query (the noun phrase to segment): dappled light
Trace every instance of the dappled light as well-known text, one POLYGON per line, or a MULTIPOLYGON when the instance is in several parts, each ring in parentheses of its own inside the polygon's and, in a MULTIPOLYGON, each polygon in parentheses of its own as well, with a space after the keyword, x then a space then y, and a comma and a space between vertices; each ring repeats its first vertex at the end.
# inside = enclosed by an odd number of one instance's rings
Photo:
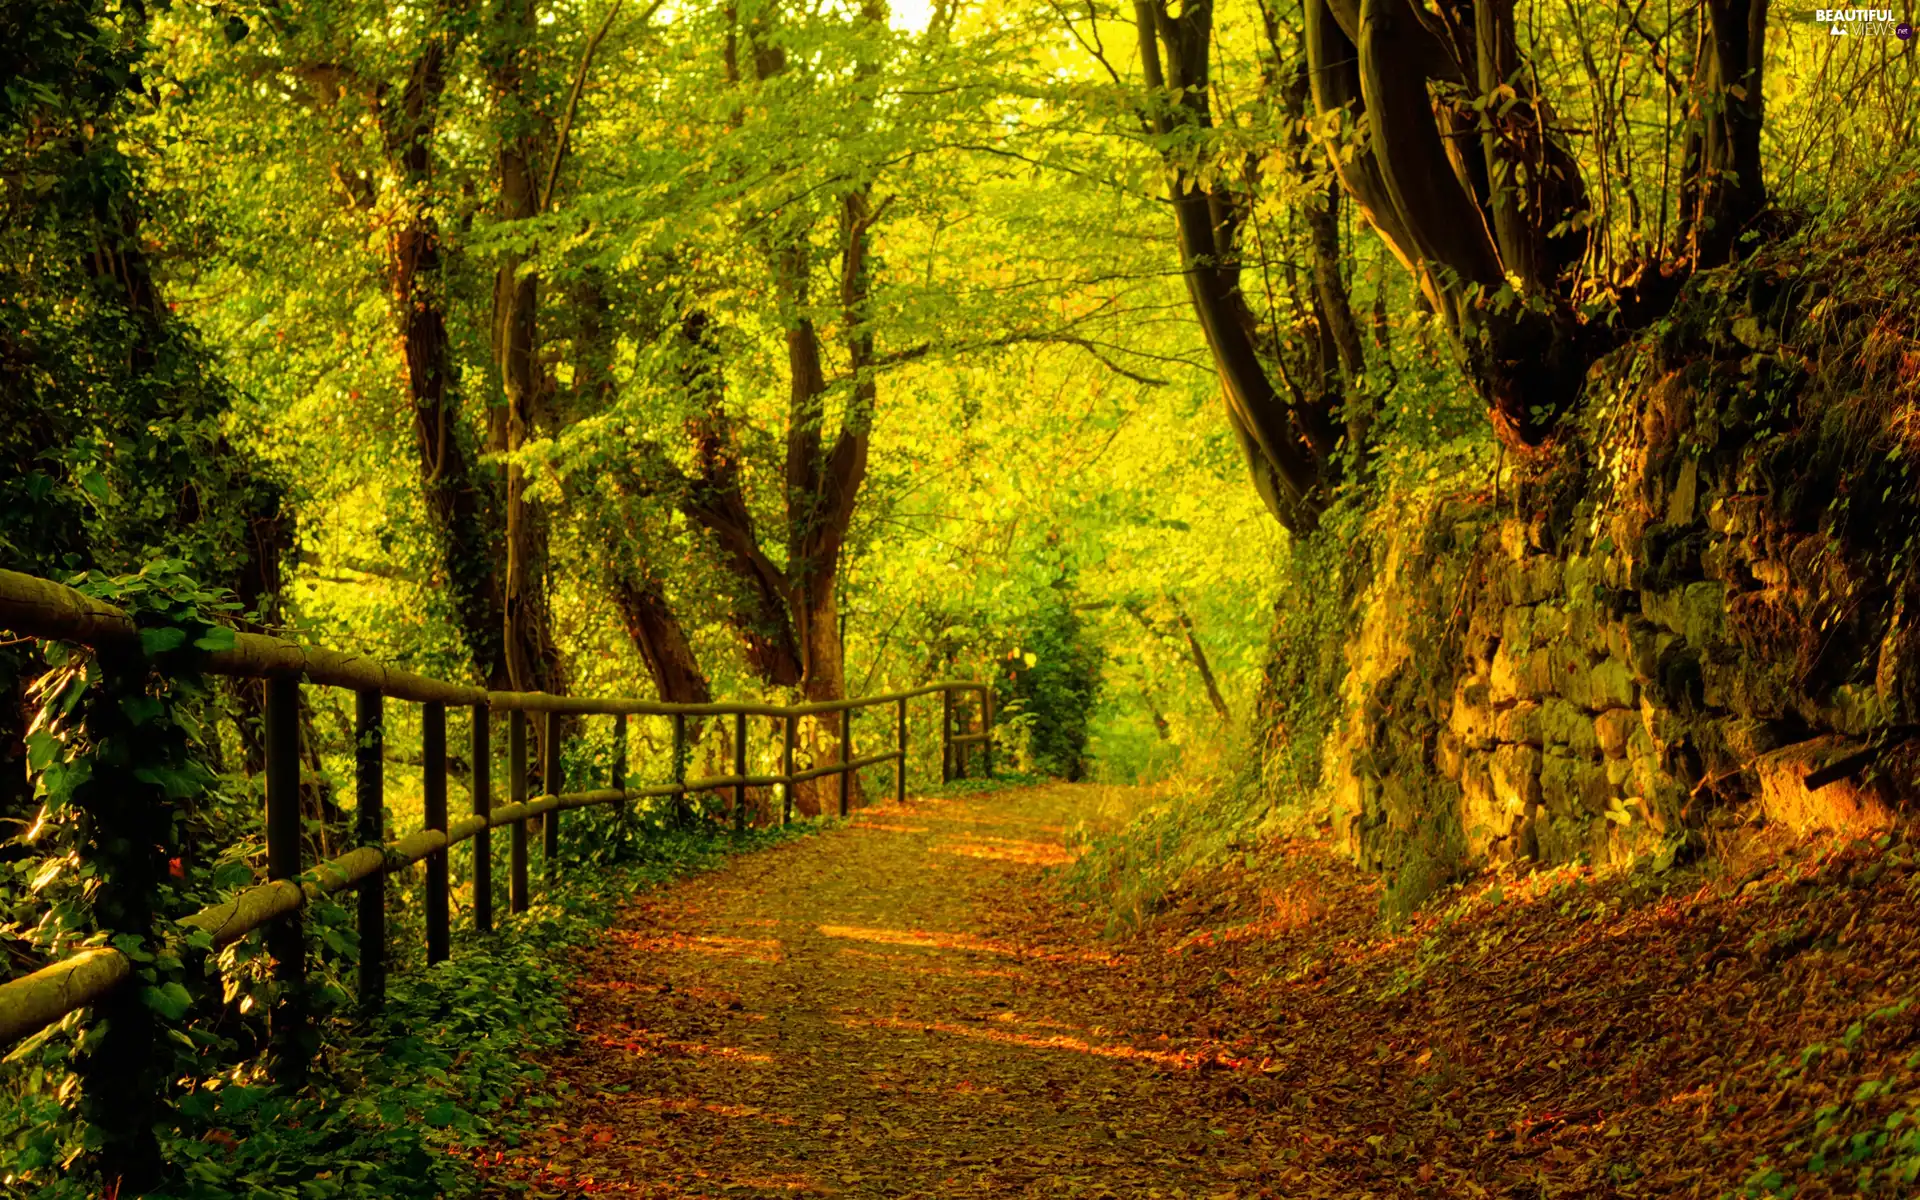
POLYGON ((844 1018, 839 1021, 843 1025, 937 1033, 1042 1051, 1066 1051, 1111 1059, 1135 1060, 1159 1066, 1193 1070, 1201 1061, 1199 1056, 1121 1045, 1093 1043, 1081 1038, 1058 1034, 1032 1034, 944 1022, 921 1024, 898 1018, 875 1018, 863 1020, 844 1018))
POLYGON ((919 930, 902 930, 836 925, 822 925, 816 928, 820 934, 827 937, 922 949, 947 950, 1050 961, 1101 961, 1104 956, 1091 952, 1040 947, 962 933, 919 930))
MULTIPOLYGON (((581 1026, 650 1031, 590 1037, 562 1066, 582 1120, 641 1123, 653 1168, 685 1182, 746 1189, 799 1163, 846 1194, 1054 1193, 1039 1180, 1079 1179, 1117 1195, 1300 1196, 1472 1196, 1546 1172, 1572 1195, 1613 1196, 1625 1170, 1686 1179, 1691 1131, 1720 1114, 1729 1088, 1749 1097, 1727 1135, 1788 1120, 1779 1099, 1848 1040, 1876 1048, 1878 1076, 1916 1017, 1868 972, 1801 950, 1823 936, 1889 936, 1902 891, 1875 891, 1861 915, 1812 917, 1814 889, 1869 876, 1870 848, 1767 859, 1739 882, 1702 878, 1671 888, 1601 869, 1490 874, 1390 929, 1377 924, 1378 888, 1313 842, 1274 842, 1272 858, 1212 867, 1212 905, 1103 944, 1094 917, 1060 908, 1058 871, 1039 857, 940 855, 950 838, 937 827, 913 834, 854 826, 779 853, 748 887, 697 881, 633 908, 576 989, 581 1026), (785 950, 772 971, 741 956, 765 945, 711 930, 776 921, 785 950), (840 919, 839 912, 912 914, 913 920, 840 919), (736 951, 649 955, 654 944, 736 951), (1731 968, 1742 982, 1723 994, 1715 976, 1731 968), (831 879, 809 890, 784 886, 786 879, 831 879)), ((1058 785, 969 799, 969 845, 1029 848, 1034 815, 1087 812, 1088 792, 1058 785)), ((612 1152, 590 1140, 565 1149, 591 1165, 612 1152)))
POLYGON ((757 963, 775 964, 779 962, 783 951, 782 944, 778 939, 737 937, 705 934, 686 936, 673 935, 656 937, 615 934, 637 951, 650 953, 661 952, 681 952, 738 957, 757 963))
POLYGON ((936 853, 978 858, 995 859, 1037 866, 1057 866, 1072 862, 1080 856, 1076 848, 1064 847, 1057 842, 1050 843, 1000 838, 942 842, 935 847, 936 853))
POLYGON ((873 952, 848 947, 840 949, 838 953, 843 956, 862 958, 883 964, 892 971, 935 976, 1011 979, 1019 979, 1025 982, 1045 984, 1045 979, 1036 980, 1014 970, 985 967, 927 966, 923 957, 873 952))
POLYGON ((646 1058, 664 1054, 699 1059, 716 1059, 730 1062, 765 1065, 774 1062, 773 1055, 743 1050, 737 1047, 679 1040, 641 1028, 628 1027, 595 1033, 592 1039, 596 1045, 638 1058, 646 1058))

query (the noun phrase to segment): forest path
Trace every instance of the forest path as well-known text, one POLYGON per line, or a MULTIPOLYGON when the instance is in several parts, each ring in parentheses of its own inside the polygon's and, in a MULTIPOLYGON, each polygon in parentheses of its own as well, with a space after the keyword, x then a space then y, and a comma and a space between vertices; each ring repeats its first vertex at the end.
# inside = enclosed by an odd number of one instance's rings
POLYGON ((1220 1070, 1154 1007, 1175 1001, 1141 993, 1090 919, 1063 909, 1044 870, 1069 860, 1065 833, 1096 805, 1097 788, 1052 785, 870 807, 842 829, 802 839, 637 899, 591 955, 575 991, 579 1046, 553 1068, 575 1090, 516 1155, 534 1195, 1215 1196, 1258 1193, 1268 1150, 1250 1131, 1259 1073, 1220 1070))

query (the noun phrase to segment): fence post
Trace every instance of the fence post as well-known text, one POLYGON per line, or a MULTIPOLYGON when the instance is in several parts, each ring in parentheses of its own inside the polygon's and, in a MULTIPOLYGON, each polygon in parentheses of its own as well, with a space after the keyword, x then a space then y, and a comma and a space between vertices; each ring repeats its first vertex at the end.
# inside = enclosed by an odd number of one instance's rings
MULTIPOLYGON (((527 759, 528 720, 524 711, 516 710, 509 715, 509 804, 524 804, 528 798, 527 759)), ((526 912, 530 904, 528 857, 528 832, 526 818, 512 822, 510 853, 510 912, 518 913, 526 912)))
POLYGON ((942 710, 941 781, 943 785, 953 780, 953 703, 951 689, 942 688, 942 710))
POLYGON ((627 786, 627 715, 623 713, 615 714, 613 757, 610 784, 614 789, 624 791, 627 786))
POLYGON ((676 789, 673 795, 674 814, 675 824, 688 828, 692 823, 687 794, 683 786, 685 782, 688 751, 685 714, 677 712, 672 715, 671 763, 673 779, 676 789))
MULTIPOLYGON (((484 702, 473 705, 470 747, 473 815, 485 818, 491 814, 490 707, 484 702)), ((473 839, 472 884, 475 932, 490 933, 493 925, 493 911, 491 843, 493 829, 489 826, 479 830, 473 839)))
MULTIPOLYGON (((425 828, 444 832, 447 828, 446 712, 444 702, 430 701, 422 705, 423 803, 425 828)), ((426 890, 425 923, 428 965, 444 961, 450 951, 448 883, 448 852, 444 848, 426 858, 426 890)))
POLYGON ((784 777, 781 824, 791 823, 794 805, 794 765, 796 734, 796 718, 791 712, 784 717, 783 744, 783 762, 782 771, 784 777))
MULTIPOLYGON (((81 904, 114 942, 129 935, 153 949, 163 921, 170 856, 188 854, 178 819, 186 808, 159 779, 143 778, 142 765, 175 765, 185 757, 187 720, 147 722, 158 713, 122 703, 130 697, 147 697, 154 666, 133 647, 100 647, 93 662, 100 675, 84 691, 72 687, 63 698, 93 746, 67 783, 79 815, 77 863, 88 876, 81 904)), ((77 1045, 67 1062, 77 1073, 60 1089, 61 1100, 73 1099, 89 1129, 83 1165, 98 1170, 103 1188, 88 1195, 145 1195, 160 1184, 166 1163, 155 1129, 168 1113, 168 1081, 175 1059, 163 1015, 147 1004, 137 977, 99 999, 78 1029, 77 1045)), ((43 1072, 44 1052, 32 1055, 35 1074, 43 1072)), ((200 963, 184 970, 176 962, 172 969, 191 979, 200 963)))
MULTIPOLYGON (((266 682, 266 769, 265 827, 269 878, 273 880, 295 880, 301 872, 301 831, 299 792, 299 679, 277 675, 266 682)), ((274 1079, 285 1087, 296 1087, 306 1078, 309 1038, 305 991, 305 952, 302 914, 298 908, 270 925, 265 938, 273 961, 278 994, 270 1019, 274 1079)))
MULTIPOLYGON (((384 697, 375 690, 356 691, 356 838, 361 845, 379 846, 385 843, 384 812, 384 697)), ((359 962, 358 989, 360 1006, 368 1013, 377 1011, 383 1002, 386 980, 386 876, 384 871, 360 883, 358 898, 359 962)))
MULTIPOLYGON (((973 744, 969 742, 956 740, 952 742, 953 778, 957 780, 966 780, 969 759, 973 744)), ((963 737, 971 731, 967 727, 966 716, 953 692, 949 690, 950 706, 950 721, 956 725, 956 732, 963 737)))
POLYGON ((993 779, 993 741, 992 734, 993 724, 992 691, 990 683, 981 689, 982 720, 982 731, 984 738, 982 744, 985 775, 988 779, 993 779))
POLYGON ((740 712, 735 714, 734 729, 734 753, 733 758, 734 774, 741 781, 735 784, 734 826, 736 834, 744 833, 746 825, 746 785, 744 781, 747 763, 746 746, 746 713, 740 712))
POLYGON ((907 754, 908 746, 907 700, 903 697, 897 702, 896 721, 897 750, 899 755, 896 766, 896 802, 903 804, 906 800, 907 754))
MULTIPOLYGON (((546 794, 557 797, 563 792, 564 784, 561 750, 561 713, 550 711, 545 714, 544 759, 542 779, 546 794)), ((559 854, 559 809, 552 809, 543 816, 543 856, 549 885, 557 878, 557 865, 559 854)))
POLYGON ((853 758, 853 747, 851 737, 851 724, 852 706, 841 709, 840 735, 841 771, 839 775, 839 815, 844 818, 849 815, 851 789, 854 773, 850 765, 853 758))

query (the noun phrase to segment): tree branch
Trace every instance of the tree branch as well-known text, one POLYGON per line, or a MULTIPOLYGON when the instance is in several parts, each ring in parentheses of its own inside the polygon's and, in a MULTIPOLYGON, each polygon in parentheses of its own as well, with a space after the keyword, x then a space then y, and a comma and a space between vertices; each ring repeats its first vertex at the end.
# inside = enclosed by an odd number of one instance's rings
MULTIPOLYGON (((569 147, 569 138, 591 62, 622 6, 624 0, 612 0, 601 23, 589 40, 576 70, 558 134, 554 154, 540 198, 537 211, 543 212, 549 209, 564 158, 569 147)), ((661 6, 664 0, 655 0, 639 20, 643 26, 661 6)))

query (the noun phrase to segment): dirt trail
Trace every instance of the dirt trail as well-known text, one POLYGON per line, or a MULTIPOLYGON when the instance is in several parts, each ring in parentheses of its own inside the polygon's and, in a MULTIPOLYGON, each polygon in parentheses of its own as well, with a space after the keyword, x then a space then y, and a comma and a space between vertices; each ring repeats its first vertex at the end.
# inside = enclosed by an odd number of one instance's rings
POLYGON ((525 1149, 557 1169, 534 1188, 658 1196, 834 1194, 866 1196, 1189 1196, 1233 1194, 1232 1180, 1258 1176, 1265 1150, 1241 1136, 1249 1092, 1162 1031, 1132 1027, 1144 1006, 1119 994, 1108 949, 1093 928, 1058 910, 1040 885, 1044 869, 1066 860, 1062 836, 1091 803, 1089 790, 1055 786, 873 808, 840 830, 752 856, 634 903, 577 986, 582 1045, 557 1067, 578 1095, 525 1149))
POLYGON ((534 1195, 953 1197, 1272 1197, 1296 1200, 1532 1200, 1920 1195, 1920 853, 1907 838, 1783 842, 1740 865, 1628 872, 1576 869, 1491 873, 1438 900, 1397 930, 1380 923, 1380 885, 1319 839, 1271 840, 1168 893, 1150 924, 1118 942, 1066 905, 1044 868, 1065 860, 1064 830, 1096 804, 1097 789, 1060 785, 870 810, 848 828, 797 842, 636 901, 592 957, 578 987, 579 1049, 555 1065, 574 1094, 501 1171, 532 1184, 534 1195))

